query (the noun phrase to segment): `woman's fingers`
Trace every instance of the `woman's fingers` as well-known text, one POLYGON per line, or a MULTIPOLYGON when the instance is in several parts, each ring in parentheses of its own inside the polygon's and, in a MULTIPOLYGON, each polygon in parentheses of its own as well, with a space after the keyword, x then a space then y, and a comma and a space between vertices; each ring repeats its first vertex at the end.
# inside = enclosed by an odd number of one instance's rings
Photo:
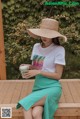
POLYGON ((28 73, 24 73, 24 75, 23 73, 24 77, 28 78, 32 76, 28 73))
POLYGON ((29 78, 37 75, 37 73, 38 75, 40 71, 38 70, 28 70, 28 72, 25 72, 24 75, 26 78, 29 78))

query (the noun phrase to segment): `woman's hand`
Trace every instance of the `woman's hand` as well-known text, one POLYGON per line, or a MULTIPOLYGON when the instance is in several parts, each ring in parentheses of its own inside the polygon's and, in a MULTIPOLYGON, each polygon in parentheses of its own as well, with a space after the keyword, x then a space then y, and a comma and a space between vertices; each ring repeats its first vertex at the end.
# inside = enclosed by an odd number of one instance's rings
POLYGON ((39 74, 40 74, 41 70, 28 70, 28 72, 24 73, 24 77, 26 78, 30 78, 39 74))

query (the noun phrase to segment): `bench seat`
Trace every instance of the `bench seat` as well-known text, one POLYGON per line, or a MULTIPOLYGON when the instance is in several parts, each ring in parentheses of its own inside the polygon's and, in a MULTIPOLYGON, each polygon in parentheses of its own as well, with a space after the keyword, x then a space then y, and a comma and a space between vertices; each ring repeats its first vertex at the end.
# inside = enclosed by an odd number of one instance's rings
MULTIPOLYGON (((22 108, 19 108, 17 111, 15 108, 18 101, 19 100, 21 99, 30 93, 31 93, 32 88, 34 83, 34 79, 25 80, 21 79, 23 80, 0 80, 0 109, 1 111, 1 107, 12 107, 12 119, 23 119, 23 115, 22 108)), ((80 79, 62 79, 60 80, 63 90, 62 95, 59 102, 59 107, 55 114, 55 119, 80 119, 80 79)), ((0 118, 1 119, 1 115, 0 118)))

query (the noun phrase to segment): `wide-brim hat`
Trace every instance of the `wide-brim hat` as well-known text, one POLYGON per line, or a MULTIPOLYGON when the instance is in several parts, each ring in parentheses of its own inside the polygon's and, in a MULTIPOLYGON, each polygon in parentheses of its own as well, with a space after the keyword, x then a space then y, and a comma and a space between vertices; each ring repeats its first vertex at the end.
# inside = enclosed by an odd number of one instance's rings
POLYGON ((67 37, 63 35, 58 32, 59 26, 59 22, 57 20, 49 18, 46 18, 42 19, 40 26, 40 28, 37 28, 27 29, 27 32, 31 37, 36 38, 40 37, 53 38, 59 37, 64 41, 66 42, 67 41, 67 37))

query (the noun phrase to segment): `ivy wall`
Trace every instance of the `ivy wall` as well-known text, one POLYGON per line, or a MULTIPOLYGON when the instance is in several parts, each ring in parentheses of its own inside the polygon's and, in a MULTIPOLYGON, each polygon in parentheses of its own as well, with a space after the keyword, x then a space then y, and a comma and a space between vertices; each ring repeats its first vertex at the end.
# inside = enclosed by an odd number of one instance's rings
MULTIPOLYGON (((47 0, 35 0, 37 1, 31 0, 2 0, 3 9, 2 7, 3 17, 4 34, 5 42, 6 60, 7 75, 7 79, 14 79, 21 78, 21 76, 19 70, 19 65, 23 63, 31 63, 30 58, 33 45, 37 42, 39 42, 39 39, 34 39, 29 36, 26 31, 27 28, 33 28, 38 27, 40 22, 42 18, 47 18, 45 17, 52 18, 53 18, 59 21, 60 25, 59 31, 67 36, 69 42, 62 44, 65 48, 66 52, 66 64, 62 78, 80 78, 80 4, 69 5, 70 0, 64 0, 69 4, 67 5, 45 5, 45 1, 47 0)), ((60 2, 57 0, 52 0, 52 2, 60 2)), ((79 3, 79 0, 77 0, 75 1, 79 3)), ((63 0, 61 1, 63 2, 65 1, 63 0)), ((50 0, 47 1, 50 2, 50 0)), ((71 3, 73 2, 72 0, 71 3)))

